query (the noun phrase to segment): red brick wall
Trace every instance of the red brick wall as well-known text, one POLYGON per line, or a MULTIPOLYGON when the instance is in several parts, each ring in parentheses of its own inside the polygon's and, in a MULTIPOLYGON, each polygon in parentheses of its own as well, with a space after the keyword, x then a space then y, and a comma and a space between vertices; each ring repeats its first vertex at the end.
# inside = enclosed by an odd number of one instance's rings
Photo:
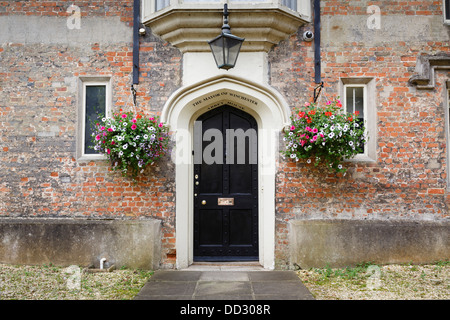
MULTIPOLYGON (((375 163, 352 163, 346 176, 329 174, 304 162, 292 163, 281 159, 276 182, 276 257, 279 264, 287 263, 289 236, 288 222, 292 219, 349 218, 356 219, 439 219, 448 217, 445 123, 443 93, 445 81, 449 79, 448 71, 437 71, 435 90, 418 90, 407 81, 414 74, 417 55, 449 52, 448 27, 441 24, 442 14, 441 1, 322 1, 321 5, 322 17, 322 75, 325 86, 321 99, 337 97, 340 77, 372 77, 376 83, 377 159, 375 163), (381 30, 369 30, 365 25, 368 5, 380 6, 381 30), (401 23, 406 15, 415 23, 401 23), (395 28, 390 25, 397 17, 401 20, 395 28), (416 22, 429 27, 415 30, 416 22)), ((136 185, 109 171, 107 162, 78 162, 75 157, 77 94, 74 78, 85 75, 107 75, 113 78, 113 102, 116 108, 125 107, 129 99, 132 68, 132 0, 120 1, 0 1, 0 15, 22 16, 69 17, 67 9, 72 3, 80 8, 82 19, 92 17, 107 19, 119 18, 119 22, 129 29, 129 40, 117 43, 96 41, 80 47, 50 43, 29 44, 19 41, 0 44, 0 217, 74 217, 139 219, 151 217, 163 220, 163 264, 170 264, 175 262, 175 190, 174 167, 170 160, 150 169, 136 185)), ((179 51, 146 31, 148 35, 140 38, 140 82, 137 88, 137 100, 140 111, 159 113, 169 95, 181 85, 181 55, 179 51)), ((269 54, 270 84, 282 94, 293 108, 311 100, 314 86, 314 44, 300 40, 305 29, 313 30, 312 24, 307 24, 288 39, 275 46, 269 54)))
MULTIPOLYGON (((65 11, 73 3, 81 9, 81 28, 87 28, 86 17, 106 19, 107 23, 120 23, 129 33, 129 38, 119 42, 99 40, 82 46, 67 44, 52 44, 52 40, 29 44, 20 41, 0 44, 0 217, 42 217, 59 218, 63 217, 136 219, 155 218, 163 221, 163 263, 168 264, 174 263, 175 242, 174 169, 169 156, 162 163, 147 170, 144 176, 135 184, 110 171, 107 161, 78 162, 76 158, 77 98, 76 77, 106 75, 112 78, 113 105, 115 109, 130 107, 130 86, 132 82, 132 30, 133 1, 0 1, 0 15, 61 17, 59 21, 64 23, 70 14, 65 11)), ((180 86, 180 71, 181 53, 148 32, 145 37, 141 37, 140 83, 136 86, 138 109, 149 114, 158 114, 170 93, 180 86)))
MULTIPOLYGON (((348 163, 349 170, 345 176, 328 173, 323 167, 315 168, 303 161, 297 163, 281 159, 276 185, 276 259, 284 263, 288 260, 289 220, 294 219, 405 219, 439 219, 448 218, 449 199, 447 189, 445 114, 445 84, 450 78, 449 70, 438 70, 436 74, 436 87, 431 90, 419 90, 408 82, 415 73, 416 59, 421 54, 450 53, 448 34, 448 27, 442 24, 442 1, 321 1, 322 43, 322 79, 325 85, 321 98, 323 102, 339 96, 339 78, 366 77, 373 78, 376 84, 377 159, 375 163, 348 163), (365 24, 370 14, 366 12, 369 5, 379 5, 381 16, 381 29, 369 30, 365 24), (411 23, 422 23, 426 26, 420 34, 408 33, 411 24, 402 24, 405 14, 411 23), (394 19, 399 19, 396 28, 392 28, 394 19)), ((271 73, 271 84, 282 93, 293 107, 301 107, 305 101, 312 102, 314 84, 314 43, 302 41, 301 36, 305 30, 313 30, 313 25, 306 25, 288 40, 283 42, 270 53, 271 73)))

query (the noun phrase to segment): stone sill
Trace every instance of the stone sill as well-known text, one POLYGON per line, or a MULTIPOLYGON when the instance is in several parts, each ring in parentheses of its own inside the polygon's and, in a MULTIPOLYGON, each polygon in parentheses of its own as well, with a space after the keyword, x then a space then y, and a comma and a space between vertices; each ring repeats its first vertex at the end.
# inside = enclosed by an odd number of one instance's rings
MULTIPOLYGON (((191 4, 176 4, 168 7, 144 17, 143 24, 151 28, 152 33, 159 36, 181 50, 181 52, 209 52, 210 48, 207 42, 220 34, 223 21, 223 4, 204 4, 200 7, 195 7, 191 4)), ((229 9, 229 22, 232 34, 246 38, 240 52, 268 52, 275 45, 297 31, 299 27, 306 23, 310 22, 310 17, 299 13, 280 5, 271 3, 251 4, 234 4, 229 9)))

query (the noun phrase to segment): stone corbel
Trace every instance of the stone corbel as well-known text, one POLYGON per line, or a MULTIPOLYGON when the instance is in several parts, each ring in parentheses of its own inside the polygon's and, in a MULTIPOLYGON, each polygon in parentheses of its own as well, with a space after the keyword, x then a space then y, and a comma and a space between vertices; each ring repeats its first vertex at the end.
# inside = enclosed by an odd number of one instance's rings
POLYGON ((409 80, 410 84, 417 86, 417 89, 434 89, 435 85, 435 69, 445 69, 450 70, 450 53, 440 53, 435 55, 422 55, 417 58, 416 67, 416 74, 412 76, 409 80))

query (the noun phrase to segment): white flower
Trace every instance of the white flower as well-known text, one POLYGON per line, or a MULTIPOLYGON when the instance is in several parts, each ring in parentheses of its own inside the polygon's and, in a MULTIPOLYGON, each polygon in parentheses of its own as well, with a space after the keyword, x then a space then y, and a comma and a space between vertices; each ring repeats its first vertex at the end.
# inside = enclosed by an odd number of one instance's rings
POLYGON ((120 151, 119 154, 119 156, 122 156, 123 155, 123 151, 120 151))
POLYGON ((295 158, 295 154, 291 154, 290 156, 291 158, 295 158))
POLYGON ((123 126, 127 126, 127 122, 123 122, 123 126))
POLYGON ((146 134, 142 137, 146 140, 148 139, 148 135, 146 134))
POLYGON ((123 145, 123 149, 127 149, 128 148, 128 144, 124 144, 126 145, 123 145))
POLYGON ((105 122, 106 120, 106 118, 102 118, 102 122, 105 122))
POLYGON ((292 136, 293 134, 293 132, 289 132, 289 136, 292 136))
POLYGON ((334 132, 332 132, 328 134, 329 139, 330 138, 333 138, 334 136, 334 132))
POLYGON ((351 146, 353 146, 353 141, 349 141, 349 143, 347 143, 351 146))
POLYGON ((338 166, 339 169, 342 169, 342 165, 340 163, 338 166))
POLYGON ((307 162, 308 164, 311 163, 311 159, 308 159, 307 162))

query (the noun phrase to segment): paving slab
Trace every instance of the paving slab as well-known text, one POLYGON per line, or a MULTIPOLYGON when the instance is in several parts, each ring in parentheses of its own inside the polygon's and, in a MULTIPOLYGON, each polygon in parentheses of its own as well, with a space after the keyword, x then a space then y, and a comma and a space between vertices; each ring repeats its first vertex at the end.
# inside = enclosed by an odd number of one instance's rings
POLYGON ((144 286, 135 298, 135 300, 314 300, 313 296, 303 284, 297 275, 294 271, 261 271, 239 269, 213 269, 203 268, 205 269, 192 271, 188 270, 157 270, 154 274, 144 286))

